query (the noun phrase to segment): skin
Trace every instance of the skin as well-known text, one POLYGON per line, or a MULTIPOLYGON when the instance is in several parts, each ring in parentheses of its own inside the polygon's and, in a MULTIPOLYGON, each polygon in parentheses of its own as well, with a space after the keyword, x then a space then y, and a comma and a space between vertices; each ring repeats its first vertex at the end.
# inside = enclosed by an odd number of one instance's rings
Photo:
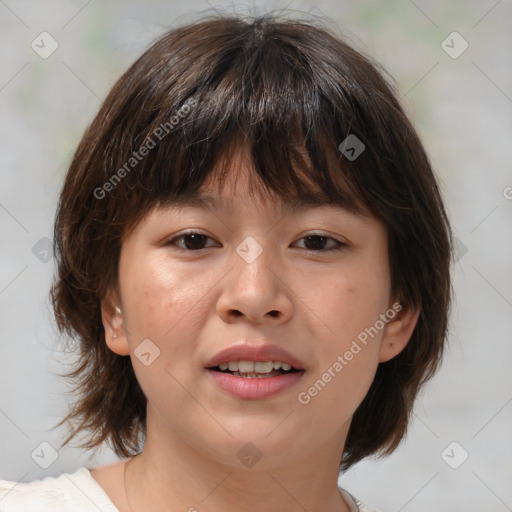
POLYGON ((118 355, 130 355, 138 381, 148 399, 146 443, 142 452, 126 465, 126 492, 123 478, 127 460, 91 472, 120 510, 160 512, 169 510, 222 512, 349 511, 337 488, 339 465, 352 415, 368 391, 379 363, 393 358, 407 345, 420 312, 404 308, 305 406, 298 401, 298 394, 308 389, 347 350, 360 332, 371 326, 397 301, 391 294, 386 227, 375 218, 358 216, 331 205, 292 211, 278 198, 247 198, 252 165, 241 151, 233 166, 240 174, 231 173, 221 191, 208 182, 203 191, 224 201, 218 208, 183 207, 152 210, 127 236, 121 250, 118 285, 101 303, 107 346, 118 355), (298 384, 274 397, 258 400, 243 400, 230 396, 217 387, 204 368, 208 358, 245 337, 282 346, 305 364, 306 372, 298 384), (261 255, 249 265, 234 249, 249 235, 264 249, 261 255), (183 239, 168 243, 189 228, 208 236, 201 251, 186 250, 183 239), (142 340, 150 338, 161 354, 147 367, 133 353, 142 340), (263 455, 251 469, 244 466, 236 455, 250 441, 263 455), (330 238, 315 247, 308 246, 304 236, 321 234, 348 244, 340 250, 320 251, 336 245, 330 238))

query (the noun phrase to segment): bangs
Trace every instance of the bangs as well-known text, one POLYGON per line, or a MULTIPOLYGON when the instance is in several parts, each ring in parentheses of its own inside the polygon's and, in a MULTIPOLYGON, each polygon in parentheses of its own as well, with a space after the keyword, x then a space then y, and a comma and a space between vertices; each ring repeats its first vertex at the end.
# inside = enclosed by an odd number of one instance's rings
MULTIPOLYGON (((242 149, 253 169, 250 194, 261 197, 279 196, 284 200, 298 200, 314 204, 338 204, 348 211, 367 216, 371 210, 358 176, 362 163, 370 159, 364 154, 354 163, 343 157, 338 149, 339 143, 351 133, 363 139, 361 118, 357 114, 357 102, 353 97, 348 101, 341 85, 346 79, 332 63, 315 63, 294 40, 293 24, 276 27, 263 21, 260 30, 254 30, 239 20, 228 21, 230 33, 237 32, 239 37, 226 38, 218 27, 210 34, 204 32, 202 41, 189 41, 187 27, 173 33, 172 41, 163 37, 145 54, 148 64, 137 62, 129 73, 134 81, 142 81, 125 104, 125 121, 118 122, 134 134, 129 141, 126 136, 114 137, 130 145, 128 152, 122 152, 125 162, 131 162, 130 150, 146 147, 147 155, 131 169, 111 194, 118 197, 120 205, 129 203, 132 215, 135 207, 139 218, 153 206, 171 204, 180 198, 196 196, 209 177, 220 189, 229 173, 236 170, 235 155, 242 149), (168 58, 157 63, 158 69, 148 70, 151 52, 166 53, 168 58), (178 55, 185 46, 188 54, 178 55)), ((311 35, 312 52, 316 44, 314 30, 311 35)), ((118 144, 115 154, 120 155, 118 144)), ((112 166, 106 172, 112 174, 112 166)))

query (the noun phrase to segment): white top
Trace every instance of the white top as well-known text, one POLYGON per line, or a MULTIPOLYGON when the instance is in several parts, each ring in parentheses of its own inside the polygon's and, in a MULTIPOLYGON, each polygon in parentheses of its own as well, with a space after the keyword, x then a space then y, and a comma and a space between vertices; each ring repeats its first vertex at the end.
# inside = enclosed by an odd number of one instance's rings
MULTIPOLYGON (((82 467, 74 473, 64 473, 57 477, 48 477, 28 483, 19 483, 0 479, 0 512, 120 512, 111 501, 106 493, 92 476, 88 468, 82 467)), ((366 506, 343 489, 339 488, 351 512, 379 512, 366 506)))

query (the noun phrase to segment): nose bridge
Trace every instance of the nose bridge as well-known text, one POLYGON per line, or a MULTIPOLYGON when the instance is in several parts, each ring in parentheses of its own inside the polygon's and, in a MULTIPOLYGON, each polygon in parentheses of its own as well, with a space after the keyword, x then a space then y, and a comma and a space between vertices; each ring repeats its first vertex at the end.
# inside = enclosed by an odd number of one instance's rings
POLYGON ((253 322, 261 322, 268 317, 288 318, 292 310, 292 304, 286 288, 279 277, 279 258, 275 249, 265 237, 248 236, 237 246, 232 261, 233 269, 228 278, 218 304, 219 312, 226 320, 231 317, 242 315, 253 322))
POLYGON ((276 253, 269 242, 268 237, 259 236, 257 241, 255 236, 248 236, 236 247, 235 254, 233 255, 237 285, 242 285, 242 288, 251 288, 264 286, 267 292, 271 292, 275 285, 274 281, 275 277, 275 270, 272 269, 272 262, 277 263, 276 253))

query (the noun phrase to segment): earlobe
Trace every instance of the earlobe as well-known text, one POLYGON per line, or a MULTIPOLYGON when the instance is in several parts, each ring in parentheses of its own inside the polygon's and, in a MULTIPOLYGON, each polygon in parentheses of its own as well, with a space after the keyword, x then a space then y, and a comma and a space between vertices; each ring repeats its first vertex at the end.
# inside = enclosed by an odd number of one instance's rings
POLYGON ((110 350, 115 353, 119 355, 124 356, 130 355, 130 352, 126 337, 123 332, 123 335, 119 335, 115 334, 110 337, 106 334, 106 343, 110 350))
POLYGON ((421 309, 419 306, 408 306, 402 308, 392 320, 388 324, 382 340, 379 355, 379 362, 385 362, 390 360, 399 354, 406 346, 412 335, 417 323, 421 309))
POLYGON ((114 305, 120 301, 114 299, 110 294, 101 303, 101 311, 102 321, 105 332, 105 341, 110 350, 119 355, 125 356, 130 354, 129 346, 127 341, 123 315, 121 310, 118 305, 114 305))

